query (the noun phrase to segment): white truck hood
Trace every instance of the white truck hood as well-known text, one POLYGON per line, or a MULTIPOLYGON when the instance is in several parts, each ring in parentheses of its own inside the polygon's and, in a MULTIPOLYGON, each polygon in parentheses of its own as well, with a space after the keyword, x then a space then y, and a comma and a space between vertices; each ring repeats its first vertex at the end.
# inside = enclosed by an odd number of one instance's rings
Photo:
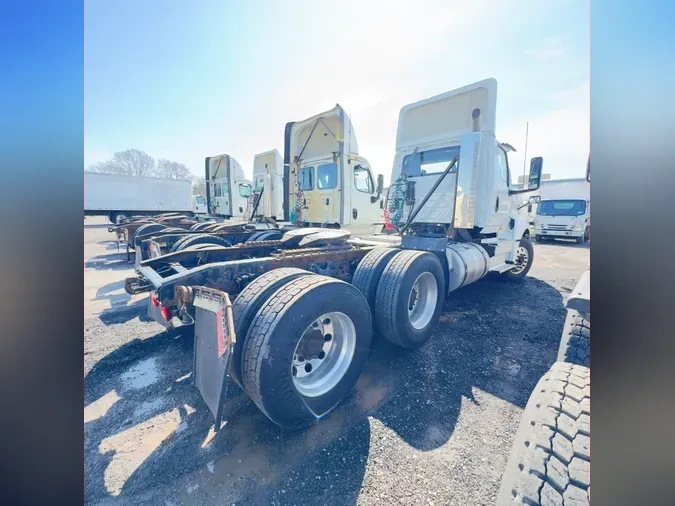
POLYGON ((396 151, 407 151, 413 147, 445 140, 460 138, 462 134, 473 132, 495 132, 497 80, 490 78, 407 105, 400 110, 396 143, 396 151))

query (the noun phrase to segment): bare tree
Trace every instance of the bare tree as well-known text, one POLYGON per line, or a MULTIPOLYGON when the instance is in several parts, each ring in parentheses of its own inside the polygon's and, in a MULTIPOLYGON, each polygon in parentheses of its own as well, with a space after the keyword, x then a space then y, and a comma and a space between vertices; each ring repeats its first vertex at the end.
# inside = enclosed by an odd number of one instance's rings
POLYGON ((116 152, 113 154, 112 163, 122 169, 122 174, 138 176, 155 176, 155 160, 149 155, 142 151, 134 149, 130 149, 120 152, 116 152))
POLYGON ((155 175, 155 162, 153 158, 145 152, 134 149, 114 153, 111 160, 96 163, 89 166, 89 170, 93 172, 97 172, 122 175, 139 176, 151 176, 155 175))
POLYGON ((187 166, 181 163, 164 159, 160 159, 157 164, 157 175, 160 177, 175 179, 188 180, 192 180, 192 175, 187 166))
POLYGON ((193 194, 198 195, 206 196, 206 185, 205 178, 201 176, 192 176, 192 182, 193 194))
POLYGON ((88 171, 92 172, 112 174, 122 174, 121 168, 117 166, 109 160, 110 161, 98 162, 93 164, 88 167, 88 171))

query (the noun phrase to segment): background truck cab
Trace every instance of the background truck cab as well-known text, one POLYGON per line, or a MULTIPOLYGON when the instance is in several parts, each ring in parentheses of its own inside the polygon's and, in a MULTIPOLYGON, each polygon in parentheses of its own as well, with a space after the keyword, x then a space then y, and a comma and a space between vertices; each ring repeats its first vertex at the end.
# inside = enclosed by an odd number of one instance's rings
POLYGON ((230 155, 225 154, 205 158, 206 199, 209 213, 214 216, 221 216, 227 218, 243 218, 252 189, 251 181, 246 178, 240 164, 230 155))
POLYGON ((539 192, 540 199, 534 215, 534 229, 535 239, 539 241, 549 238, 557 238, 574 239, 580 244, 588 240, 590 232, 590 190, 588 182, 582 179, 566 180, 550 181, 542 185, 539 192))
POLYGON ((358 145, 353 126, 344 109, 338 104, 331 110, 302 121, 287 123, 285 131, 284 167, 284 219, 293 223, 311 226, 344 227, 355 233, 373 231, 373 224, 380 231, 384 222, 383 199, 382 191, 383 177, 379 175, 376 182, 367 160, 358 154, 358 145))
POLYGON ((200 195, 192 195, 192 210, 195 215, 208 215, 208 210, 206 200, 204 196, 200 195))
POLYGON ((284 215, 283 208, 283 199, 284 195, 283 184, 283 160, 278 150, 275 149, 254 155, 253 170, 253 187, 254 197, 257 197, 262 191, 262 196, 260 201, 256 210, 256 216, 261 216, 274 218, 278 220, 282 219, 284 215))

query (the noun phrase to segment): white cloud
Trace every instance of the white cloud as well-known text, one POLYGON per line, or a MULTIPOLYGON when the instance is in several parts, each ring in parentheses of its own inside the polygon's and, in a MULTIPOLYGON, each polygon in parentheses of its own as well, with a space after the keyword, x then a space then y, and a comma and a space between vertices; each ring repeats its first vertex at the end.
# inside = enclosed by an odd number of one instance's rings
POLYGON ((526 50, 525 54, 533 57, 539 60, 546 60, 556 58, 562 56, 567 53, 567 48, 560 37, 549 37, 542 40, 539 48, 526 50))

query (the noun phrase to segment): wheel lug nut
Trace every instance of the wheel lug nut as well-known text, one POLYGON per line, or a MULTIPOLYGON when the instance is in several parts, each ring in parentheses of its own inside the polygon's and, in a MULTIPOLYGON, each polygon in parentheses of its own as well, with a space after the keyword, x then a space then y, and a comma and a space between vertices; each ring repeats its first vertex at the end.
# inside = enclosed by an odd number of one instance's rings
POLYGON ((333 336, 329 333, 324 335, 324 341, 328 342, 331 341, 332 337, 333 336))
POLYGON ((321 361, 324 357, 325 358, 326 355, 324 351, 320 351, 322 352, 319 352, 318 357, 321 361))

